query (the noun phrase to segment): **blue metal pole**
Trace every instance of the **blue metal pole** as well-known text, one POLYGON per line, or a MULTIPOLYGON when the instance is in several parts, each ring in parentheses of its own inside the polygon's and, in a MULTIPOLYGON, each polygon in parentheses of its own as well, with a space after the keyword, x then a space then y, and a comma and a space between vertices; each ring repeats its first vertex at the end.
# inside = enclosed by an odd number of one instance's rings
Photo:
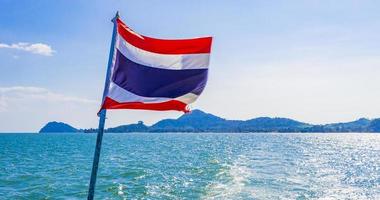
MULTIPOLYGON (((98 169, 98 167, 103 136, 106 116, 106 110, 104 109, 100 111, 99 116, 99 122, 95 151, 93 161, 92 171, 91 176, 89 187, 88 196, 87 200, 93 200, 94 198, 94 192, 95 188, 98 169)), ((116 19, 120 17, 118 11, 112 21, 113 21, 114 24, 111 44, 108 62, 108 66, 107 68, 105 84, 103 93, 102 102, 103 103, 108 92, 110 81, 111 70, 114 52, 115 41, 117 32, 117 24, 116 19)))

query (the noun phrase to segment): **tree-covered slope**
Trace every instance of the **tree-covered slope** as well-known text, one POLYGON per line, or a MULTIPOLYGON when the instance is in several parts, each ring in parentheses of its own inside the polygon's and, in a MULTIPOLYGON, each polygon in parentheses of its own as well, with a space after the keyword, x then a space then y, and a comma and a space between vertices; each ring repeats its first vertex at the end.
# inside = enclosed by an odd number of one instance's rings
POLYGON ((53 121, 48 123, 43 127, 40 129, 39 133, 54 133, 69 132, 78 132, 79 130, 67 124, 66 123, 53 121))

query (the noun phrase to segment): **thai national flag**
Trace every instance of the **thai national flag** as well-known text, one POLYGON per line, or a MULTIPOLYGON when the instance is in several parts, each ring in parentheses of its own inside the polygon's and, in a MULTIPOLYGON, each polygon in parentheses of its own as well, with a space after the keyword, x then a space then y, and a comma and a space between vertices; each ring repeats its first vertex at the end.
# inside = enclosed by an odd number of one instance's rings
POLYGON ((117 33, 109 86, 106 96, 102 105, 102 109, 133 109, 156 110, 176 110, 185 112, 189 111, 187 105, 195 101, 204 89, 207 81, 208 68, 212 39, 212 37, 208 37, 189 39, 170 40, 150 38, 139 34, 135 32, 128 27, 119 19, 117 19, 117 33))

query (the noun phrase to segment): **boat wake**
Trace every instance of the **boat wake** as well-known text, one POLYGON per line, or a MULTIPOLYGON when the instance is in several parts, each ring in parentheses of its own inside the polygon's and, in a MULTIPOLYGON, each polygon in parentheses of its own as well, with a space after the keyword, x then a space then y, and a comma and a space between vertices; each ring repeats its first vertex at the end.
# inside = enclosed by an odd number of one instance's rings
POLYGON ((233 163, 229 164, 223 164, 219 172, 216 176, 215 180, 213 182, 206 186, 206 190, 205 194, 201 199, 209 200, 216 199, 249 199, 254 197, 253 188, 249 184, 249 179, 253 176, 254 172, 249 166, 250 161, 247 157, 242 155, 237 158, 233 163))

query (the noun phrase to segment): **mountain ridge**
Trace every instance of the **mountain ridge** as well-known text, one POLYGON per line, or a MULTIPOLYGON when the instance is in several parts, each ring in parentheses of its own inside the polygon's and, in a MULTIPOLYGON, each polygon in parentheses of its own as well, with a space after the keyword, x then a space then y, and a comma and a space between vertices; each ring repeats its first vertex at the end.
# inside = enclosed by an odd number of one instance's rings
POLYGON ((52 122, 48 122, 45 126, 41 128, 39 132, 50 133, 70 132, 79 132, 79 130, 70 125, 66 124, 67 123, 52 121, 52 122))
MULTIPOLYGON (((261 117, 245 120, 230 120, 219 117, 215 115, 198 110, 193 110, 191 113, 183 115, 176 119, 163 119, 150 126, 145 125, 141 120, 135 124, 128 124, 106 129, 105 132, 113 132, 117 133, 130 132, 380 132, 380 118, 371 120, 364 118, 349 122, 333 123, 321 125, 317 125, 301 122, 293 119, 277 117, 273 118, 269 117, 261 117)), ((77 129, 67 124, 60 122, 50 122, 42 128, 41 127, 40 133, 54 132, 55 128, 56 128, 56 132, 64 132, 65 129, 68 132, 82 132, 86 133, 97 132, 97 129, 77 129)))

